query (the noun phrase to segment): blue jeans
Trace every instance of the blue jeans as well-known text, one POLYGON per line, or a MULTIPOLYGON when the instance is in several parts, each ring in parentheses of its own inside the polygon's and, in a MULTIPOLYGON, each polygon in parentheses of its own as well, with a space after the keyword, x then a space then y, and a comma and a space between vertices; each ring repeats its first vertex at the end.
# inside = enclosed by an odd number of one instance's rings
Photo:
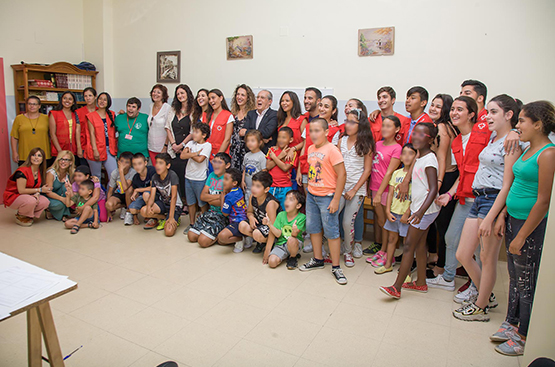
POLYGON ((143 193, 140 193, 138 197, 133 201, 130 203, 128 209, 132 209, 139 210, 144 206, 146 205, 146 204, 143 198, 143 193))
MULTIPOLYGON (((443 273, 443 277, 446 281, 450 281, 454 280, 458 263, 456 255, 463 227, 466 220, 474 203, 466 199, 464 206, 459 203, 457 203, 447 231, 445 235, 446 247, 446 253, 445 272, 443 273)), ((479 252, 478 252, 476 258, 477 261, 480 265, 479 258, 479 252)), ((479 251, 480 246, 478 246, 477 251, 479 251)))
POLYGON ((339 210, 332 214, 329 212, 328 207, 333 199, 333 196, 315 196, 307 192, 306 213, 306 233, 313 234, 321 233, 323 231, 326 238, 330 240, 336 239, 340 237, 339 224, 339 210))
POLYGON ((357 243, 361 243, 363 239, 364 227, 364 212, 363 208, 364 204, 364 199, 361 204, 355 220, 354 227, 354 242, 357 243))

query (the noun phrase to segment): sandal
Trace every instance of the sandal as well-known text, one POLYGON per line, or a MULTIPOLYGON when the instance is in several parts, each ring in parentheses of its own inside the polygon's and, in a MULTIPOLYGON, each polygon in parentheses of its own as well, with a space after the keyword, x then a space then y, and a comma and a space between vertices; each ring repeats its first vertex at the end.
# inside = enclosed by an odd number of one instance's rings
POLYGON ((74 225, 71 229, 70 233, 73 234, 77 234, 79 232, 80 228, 80 226, 78 225, 74 225))
POLYGON ((88 228, 93 229, 98 229, 98 227, 95 227, 93 222, 89 222, 91 223, 88 223, 88 228))

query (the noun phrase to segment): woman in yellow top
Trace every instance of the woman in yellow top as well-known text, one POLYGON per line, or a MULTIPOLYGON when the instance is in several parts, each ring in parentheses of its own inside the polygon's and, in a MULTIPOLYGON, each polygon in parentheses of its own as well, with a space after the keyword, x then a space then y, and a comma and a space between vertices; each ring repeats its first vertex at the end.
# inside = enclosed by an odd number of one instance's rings
POLYGON ((39 112, 41 102, 39 98, 35 96, 29 96, 26 101, 26 112, 19 115, 14 119, 13 125, 11 131, 11 138, 12 160, 20 166, 25 160, 20 158, 26 158, 32 149, 38 147, 42 149, 45 153, 45 160, 51 159, 51 154, 49 136, 49 123, 48 116, 39 112))

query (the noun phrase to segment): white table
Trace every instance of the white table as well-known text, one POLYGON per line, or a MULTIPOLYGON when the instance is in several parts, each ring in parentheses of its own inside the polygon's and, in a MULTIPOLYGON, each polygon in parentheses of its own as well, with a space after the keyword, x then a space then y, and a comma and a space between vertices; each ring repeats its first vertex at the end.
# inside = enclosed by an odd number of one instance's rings
MULTIPOLYGON (((42 366, 42 347, 41 336, 43 337, 47 351, 50 365, 55 367, 64 366, 63 358, 60 347, 50 306, 49 301, 69 292, 77 289, 77 283, 65 278, 53 287, 16 305, 7 311, 11 314, 0 322, 3 321, 26 311, 27 315, 28 366, 33 367, 38 367, 42 366)), ((26 271, 40 274, 41 272, 51 274, 48 271, 0 252, 0 271, 6 270, 16 266, 26 271)))

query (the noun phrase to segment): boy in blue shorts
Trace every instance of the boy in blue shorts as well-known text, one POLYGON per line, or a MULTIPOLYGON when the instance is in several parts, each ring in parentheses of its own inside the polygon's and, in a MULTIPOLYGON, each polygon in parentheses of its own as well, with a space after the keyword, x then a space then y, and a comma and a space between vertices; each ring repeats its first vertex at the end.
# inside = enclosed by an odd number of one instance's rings
POLYGON ((125 226, 133 224, 138 225, 140 224, 138 216, 142 207, 146 205, 143 194, 150 191, 151 181, 152 178, 156 172, 155 166, 147 166, 148 160, 141 152, 134 154, 132 162, 133 169, 137 172, 132 179, 132 184, 133 192, 130 198, 130 203, 128 207, 129 209, 124 221, 125 226))
POLYGON ((230 224, 218 234, 218 244, 225 245, 234 244, 243 239, 239 227, 240 222, 247 218, 246 211, 247 210, 244 198, 243 190, 240 188, 242 183, 242 173, 238 170, 234 168, 229 168, 224 175, 224 195, 222 202, 222 214, 227 217, 228 217, 230 224))
POLYGON ((208 177, 201 194, 201 200, 209 204, 210 206, 209 210, 198 217, 187 233, 189 242, 198 242, 201 247, 210 247, 216 242, 218 235, 228 224, 228 218, 222 214, 221 209, 224 178, 224 174, 231 164, 231 157, 223 151, 216 154, 212 160, 213 170, 208 177))

